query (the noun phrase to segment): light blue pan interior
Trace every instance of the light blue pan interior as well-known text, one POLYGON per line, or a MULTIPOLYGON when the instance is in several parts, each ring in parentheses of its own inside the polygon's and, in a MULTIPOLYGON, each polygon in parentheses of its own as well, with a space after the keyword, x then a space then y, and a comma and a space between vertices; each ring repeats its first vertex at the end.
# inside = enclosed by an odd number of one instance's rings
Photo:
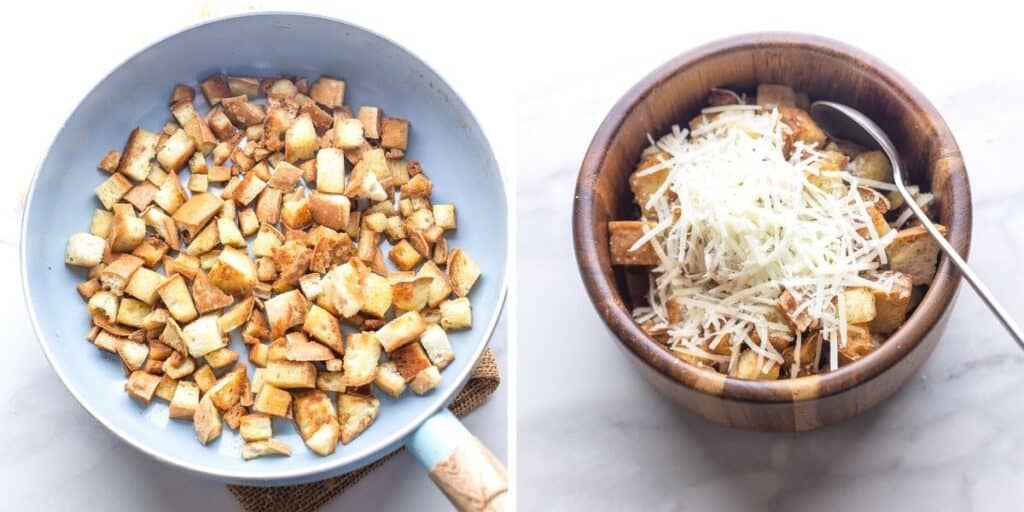
MULTIPOLYGON (((344 472, 371 462, 399 444, 408 433, 450 399, 465 379, 488 338, 503 300, 507 249, 506 197, 502 179, 488 142, 473 116, 449 86, 432 70, 407 51, 373 33, 335 20, 296 14, 261 14, 225 19, 194 27, 160 42, 129 59, 92 90, 67 120, 40 166, 27 207, 23 245, 23 271, 33 320, 52 364, 78 399, 93 415, 128 442, 164 460, 229 482, 279 484, 307 481, 344 472), (434 201, 456 203, 459 227, 448 243, 464 249, 485 271, 472 293, 473 329, 449 335, 458 356, 443 373, 443 384, 423 398, 408 392, 398 401, 381 396, 383 405, 379 420, 360 437, 331 456, 322 458, 307 450, 290 422, 275 420, 275 435, 291 445, 293 456, 243 462, 239 454, 240 438, 225 427, 223 436, 207 447, 196 442, 191 422, 167 420, 167 404, 158 400, 143 408, 123 393, 124 376, 116 358, 95 348, 85 339, 90 323, 84 303, 74 290, 85 274, 63 264, 66 239, 74 232, 87 231, 93 209, 99 204, 91 190, 107 176, 94 168, 107 149, 121 149, 129 131, 138 124, 156 132, 169 120, 168 95, 176 82, 194 84, 214 72, 259 76, 286 74, 315 78, 324 74, 346 79, 346 103, 354 107, 377 104, 385 113, 411 120, 409 157, 418 159, 434 183, 434 201)), ((245 355, 244 349, 236 339, 231 347, 245 355)), ((201 95, 196 102, 206 111, 201 95)))

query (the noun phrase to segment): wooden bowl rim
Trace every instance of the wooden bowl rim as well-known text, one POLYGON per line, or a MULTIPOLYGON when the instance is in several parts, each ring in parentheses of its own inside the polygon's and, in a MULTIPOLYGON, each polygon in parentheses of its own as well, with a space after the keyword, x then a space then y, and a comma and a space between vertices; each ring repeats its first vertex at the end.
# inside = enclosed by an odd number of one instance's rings
POLYGON ((880 375, 916 348, 952 303, 960 278, 952 264, 942 257, 934 280, 921 302, 902 327, 892 334, 880 348, 859 361, 826 374, 776 381, 754 381, 731 378, 710 370, 696 367, 677 358, 639 328, 619 296, 614 282, 602 269, 594 222, 595 183, 611 142, 628 116, 657 87, 677 74, 703 61, 725 53, 766 48, 795 48, 823 54, 873 75, 896 93, 897 99, 914 113, 914 119, 924 121, 922 128, 933 132, 938 150, 931 157, 933 168, 944 158, 949 168, 951 221, 947 225, 949 242, 966 258, 970 246, 972 215, 970 186, 959 148, 947 125, 927 98, 898 73, 879 60, 858 49, 841 42, 810 34, 775 32, 760 32, 740 35, 715 41, 680 54, 656 69, 631 88, 613 107, 600 126, 587 151, 578 176, 573 211, 573 235, 578 266, 588 294, 602 318, 622 345, 645 363, 675 382, 699 392, 733 401, 782 403, 811 400, 847 391, 880 375))

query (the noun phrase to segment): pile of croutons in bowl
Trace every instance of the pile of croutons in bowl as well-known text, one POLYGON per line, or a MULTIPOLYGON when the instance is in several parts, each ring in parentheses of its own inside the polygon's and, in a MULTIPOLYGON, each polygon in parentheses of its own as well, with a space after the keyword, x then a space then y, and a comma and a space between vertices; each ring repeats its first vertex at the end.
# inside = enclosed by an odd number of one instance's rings
POLYGON ((102 206, 94 210, 89 233, 74 233, 68 240, 65 263, 88 269, 88 278, 78 285, 93 322, 87 338, 100 349, 118 355, 127 376, 126 392, 140 403, 149 404, 154 397, 168 401, 170 418, 193 421, 197 437, 203 445, 221 436, 223 422, 241 435, 243 458, 290 454, 290 446, 273 437, 271 417, 291 417, 308 448, 326 456, 364 432, 376 418, 381 406, 371 387, 397 398, 408 388, 425 395, 441 381, 441 371, 456 357, 446 332, 471 327, 470 293, 482 269, 461 249, 447 246, 446 233, 456 228, 456 205, 431 203, 432 184, 416 160, 406 160, 409 121, 384 115, 378 106, 361 106, 355 114, 344 102, 346 82, 336 79, 258 78, 214 75, 199 84, 209 110, 204 117, 195 106, 195 89, 177 85, 169 98, 172 118, 158 133, 135 127, 121 152, 109 151, 97 167, 110 176, 94 190, 102 206), (240 332, 253 370, 251 376, 229 341, 231 332, 240 332))

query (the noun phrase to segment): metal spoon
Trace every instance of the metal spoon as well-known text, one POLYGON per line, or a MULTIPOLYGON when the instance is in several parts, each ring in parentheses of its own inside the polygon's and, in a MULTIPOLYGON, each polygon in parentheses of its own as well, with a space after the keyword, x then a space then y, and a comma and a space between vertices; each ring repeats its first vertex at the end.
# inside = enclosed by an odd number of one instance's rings
POLYGON ((867 147, 879 147, 886 155, 891 163, 895 185, 906 203, 923 226, 939 244, 945 254, 958 268, 960 272, 980 297, 1015 339, 1018 345, 1024 348, 1024 331, 993 296, 991 292, 946 239, 939 232, 918 205, 905 186, 896 151, 892 142, 880 127, 864 114, 846 105, 827 101, 817 101, 811 105, 811 115, 825 130, 831 136, 852 141, 867 147))

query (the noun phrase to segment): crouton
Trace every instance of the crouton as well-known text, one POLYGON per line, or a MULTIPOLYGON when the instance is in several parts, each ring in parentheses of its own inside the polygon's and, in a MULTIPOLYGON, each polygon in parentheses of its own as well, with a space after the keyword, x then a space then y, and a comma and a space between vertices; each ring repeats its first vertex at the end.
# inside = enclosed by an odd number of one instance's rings
POLYGON ((891 165, 888 159, 882 151, 874 150, 876 151, 868 151, 857 155, 850 164, 850 172, 855 176, 867 179, 888 183, 893 183, 893 173, 891 165))
POLYGON ((90 268, 102 263, 106 247, 106 241, 101 237, 86 233, 74 233, 68 240, 65 255, 65 263, 69 265, 90 268))
POLYGON ((310 116, 306 113, 297 117, 285 133, 285 160, 292 163, 314 157, 319 145, 318 138, 310 116))
POLYGON ((310 196, 309 207, 312 214, 312 220, 317 224, 328 227, 335 230, 343 230, 347 225, 349 218, 351 204, 349 200, 346 196, 339 194, 331 194, 315 192, 310 196))
POLYGON ((457 248, 451 251, 447 263, 447 272, 454 292, 460 297, 466 297, 475 283, 480 276, 482 271, 478 264, 470 258, 465 252, 457 248))
POLYGON ((334 452, 340 435, 340 427, 337 413, 333 403, 325 392, 318 390, 302 391, 295 394, 293 403, 294 421, 299 432, 305 442, 310 449, 321 456, 325 456, 334 452))
POLYGON ((343 153, 339 150, 335 148, 321 148, 316 155, 316 190, 319 192, 333 194, 340 194, 345 193, 346 188, 345 181, 345 161, 343 153))
POLYGON ((146 237, 132 252, 133 255, 143 259, 145 267, 154 268, 159 264, 170 249, 167 243, 158 238, 152 237, 146 237))
POLYGON ((186 133, 193 141, 197 149, 203 154, 209 154, 217 144, 217 140, 209 126, 205 120, 198 112, 191 101, 181 101, 171 105, 171 112, 175 119, 186 133))
POLYGON ((448 298, 452 291, 451 285, 447 276, 440 270, 436 264, 431 261, 427 261, 419 270, 416 275, 417 278, 421 278, 428 277, 432 279, 430 287, 427 305, 430 307, 435 307, 443 301, 448 298))
POLYGON ((371 383, 375 379, 381 350, 381 345, 374 333, 366 332, 349 334, 343 359, 343 383, 347 386, 357 387, 371 383))
POLYGON ((794 331, 803 332, 810 326, 812 319, 806 308, 800 308, 805 299, 801 293, 787 288, 780 297, 776 305, 776 309, 786 322, 794 331))
POLYGON ((784 104, 777 106, 781 115, 781 122, 790 128, 791 132, 790 136, 794 140, 803 142, 806 145, 820 148, 824 147, 827 137, 825 133, 817 124, 806 111, 796 107, 784 104))
POLYGON ((650 243, 646 243, 635 250, 630 250, 633 246, 645 233, 644 221, 610 221, 608 225, 609 233, 610 254, 613 265, 648 266, 658 265, 659 261, 650 243))
POLYGON ((175 390, 173 397, 170 402, 169 411, 169 417, 173 419, 192 419, 199 404, 199 388, 194 382, 186 381, 179 381, 175 390))
POLYGON ((393 398, 398 398, 404 391, 406 387, 406 381, 398 371, 394 361, 387 361, 379 365, 376 377, 374 383, 380 389, 393 398))
POLYGON ((852 324, 847 327, 846 345, 841 345, 838 349, 838 353, 841 364, 845 365, 856 361, 867 355, 876 349, 877 345, 872 338, 869 330, 865 326, 852 324))
POLYGON ((736 364, 729 373, 729 377, 751 380, 777 380, 780 372, 780 366, 776 363, 768 361, 764 361, 759 365, 759 358, 757 353, 749 349, 741 352, 736 364), (767 371, 763 366, 768 366, 767 371))
POLYGON ((183 339, 188 349, 189 354, 194 357, 200 357, 227 345, 217 325, 217 315, 210 314, 198 318, 182 328, 183 339))
POLYGON ((172 317, 177 321, 183 323, 188 323, 197 317, 198 313, 192 299, 183 277, 179 274, 175 275, 165 280, 156 290, 161 299, 167 307, 172 317))
POLYGON ((333 350, 339 355, 345 353, 343 342, 342 334, 338 320, 328 312, 322 308, 316 305, 311 305, 307 313, 302 329, 316 340, 333 350))
POLYGON ((222 431, 221 418, 220 414, 209 396, 204 396, 199 402, 196 408, 193 416, 194 428, 200 442, 205 445, 220 436, 222 431))
POLYGON ((370 426, 376 418, 380 409, 380 402, 376 397, 351 393, 343 393, 338 395, 338 413, 341 430, 340 439, 342 443, 347 445, 370 426))
POLYGON ((246 374, 246 367, 243 365, 237 365, 235 369, 229 372, 219 379, 216 382, 205 394, 204 399, 209 398, 218 409, 222 411, 227 411, 233 407, 238 403, 245 388, 246 374))
POLYGON ((128 380, 125 385, 125 391, 133 398, 145 405, 150 402, 161 380, 159 376, 154 375, 141 371, 137 370, 131 372, 128 380))
POLYGON ((281 161, 274 167, 274 171, 268 182, 268 186, 283 191, 291 191, 296 188, 302 175, 301 169, 285 161, 281 161))
POLYGON ((123 200, 129 203, 140 211, 146 208, 154 199, 159 189, 156 185, 148 181, 146 181, 134 187, 124 195, 123 200))
MULTIPOLYGON (((913 285, 919 285, 930 284, 934 277, 936 271, 940 247, 938 243, 923 226, 915 226, 897 232, 891 244, 886 248, 890 269, 910 276, 913 285)), ((947 232, 946 228, 940 224, 935 226, 944 237, 947 232)))
POLYGON ((360 311, 363 306, 364 295, 362 287, 364 277, 369 271, 358 259, 353 259, 348 262, 336 267, 324 277, 322 282, 323 290, 321 298, 327 301, 340 317, 351 317, 360 311))
POLYGON ((426 324, 419 312, 413 311, 408 311, 387 323, 376 332, 376 336, 385 351, 390 353, 413 341, 419 337, 426 328, 426 324))
POLYGON ((358 110, 358 119, 362 125, 362 133, 366 138, 375 140, 381 138, 381 131, 382 115, 379 107, 363 106, 358 110))
POLYGON ((455 354, 448 340, 445 330, 436 324, 432 324, 427 327, 420 337, 420 342, 431 362, 440 369, 444 369, 455 358, 455 354))
POLYGON ((94 190, 97 197, 106 209, 110 209, 124 197, 133 187, 132 183, 122 174, 115 172, 108 178, 98 186, 94 190))
POLYGON ((302 325, 308 312, 308 303, 303 295, 296 289, 277 295, 266 301, 264 305, 271 331, 270 337, 275 339, 284 335, 286 331, 292 327, 302 325))
POLYGON ((161 368, 165 375, 173 379, 180 379, 185 377, 194 373, 196 368, 194 359, 175 350, 167 359, 163 361, 161 368))
POLYGON ((126 297, 122 297, 120 301, 116 321, 120 324, 135 327, 142 327, 146 316, 152 311, 152 307, 141 301, 126 297))
POLYGON ((336 108, 343 105, 345 89, 345 81, 323 76, 312 83, 310 87, 309 94, 310 98, 316 102, 329 108, 336 108))
POLYGON ((401 240, 399 243, 391 248, 388 253, 388 258, 401 270, 412 270, 419 264, 422 259, 422 255, 412 247, 408 240, 401 240))
POLYGON ((847 323, 853 324, 868 323, 876 317, 875 299, 870 289, 857 287, 844 289, 845 317, 847 323))
POLYGON ((363 124, 357 119, 350 118, 336 121, 334 127, 334 137, 333 141, 336 147, 346 150, 352 150, 360 147, 365 144, 363 124))
POLYGON ((313 221, 312 211, 311 211, 308 198, 304 197, 293 197, 285 200, 281 209, 281 221, 287 227, 293 230, 302 230, 313 221))
POLYGON ((324 361, 332 359, 335 357, 331 350, 322 344, 311 341, 303 332, 290 332, 285 337, 285 341, 286 359, 290 361, 324 361))
POLYGON ((187 232, 190 238, 195 237, 203 226, 219 211, 222 206, 223 202, 220 198, 210 193, 201 193, 193 196, 177 209, 172 216, 173 220, 187 232))
POLYGON ((168 137, 156 151, 156 158, 161 167, 168 172, 176 172, 183 168, 189 161, 196 149, 194 141, 190 138, 184 130, 178 130, 168 137))
POLYGON ((98 169, 110 174, 116 171, 120 160, 121 154, 115 150, 109 150, 104 156, 97 166, 98 169))
POLYGON ((306 388, 315 388, 317 370, 315 365, 311 362, 303 362, 295 361, 280 360, 276 361, 269 361, 263 375, 265 383, 283 389, 306 388))
POLYGON ((251 316, 254 308, 255 298, 251 295, 249 295, 223 313, 218 318, 218 327, 222 333, 228 333, 242 326, 251 316))
POLYGON ((107 238, 112 252, 132 252, 145 238, 146 229, 145 222, 135 216, 134 209, 129 205, 119 204, 114 206, 114 213, 107 238))
POLYGON ((258 457, 278 455, 283 456, 290 456, 291 453, 290 448, 285 442, 276 439, 271 438, 262 440, 247 442, 241 446, 241 453, 244 460, 251 460, 258 457))
POLYGON ((889 291, 872 290, 874 297, 876 314, 869 324, 869 328, 872 333, 888 334, 896 330, 905 322, 913 288, 912 278, 908 275, 896 272, 883 274, 882 278, 892 278, 892 287, 889 291))
POLYGON ((134 272, 126 285, 125 292, 129 295, 134 297, 151 306, 155 304, 159 296, 158 290, 163 284, 166 278, 162 275, 145 267, 141 267, 134 272))
POLYGON ((147 344, 129 341, 125 341, 117 345, 116 352, 120 358, 123 364, 128 370, 133 371, 138 370, 142 367, 149 355, 149 348, 147 344))
POLYGON ((213 284, 204 272, 197 270, 193 278, 192 291, 193 300, 197 310, 201 315, 230 305, 233 301, 232 297, 213 284))
POLYGON ((468 298, 463 297, 455 299, 442 301, 439 306, 441 317, 440 325, 446 330, 454 330, 469 329, 472 324, 471 304, 468 298))
POLYGON ((432 277, 413 277, 408 279, 392 281, 392 296, 395 307, 406 311, 420 311, 426 307, 430 294, 431 286, 434 280, 432 277))
POLYGON ((413 380, 420 371, 431 366, 431 361, 422 347, 419 343, 409 343, 394 351, 389 354, 390 359, 396 365, 396 369, 407 383, 413 380))
POLYGON ((242 127, 247 127, 262 124, 266 116, 266 111, 264 106, 250 103, 246 95, 238 95, 240 96, 226 97, 221 100, 222 110, 234 125, 242 127))
POLYGON ((259 441, 269 439, 272 435, 272 426, 270 417, 264 414, 255 413, 242 416, 240 420, 240 436, 247 442, 259 441))
POLYGON ((131 131, 114 174, 121 174, 137 181, 145 180, 150 170, 150 162, 156 155, 156 147, 158 135, 138 127, 131 131))
POLYGON ((442 377, 437 367, 430 366, 420 371, 409 383, 409 388, 415 393, 419 395, 424 395, 434 388, 442 381, 442 377))
POLYGON ((364 276, 363 281, 363 298, 361 311, 366 314, 375 318, 384 318, 392 303, 392 292, 391 285, 387 278, 372 272, 364 276))
POLYGON ((409 120, 399 118, 383 117, 382 122, 380 141, 381 146, 385 148, 407 149, 409 133, 409 120))

